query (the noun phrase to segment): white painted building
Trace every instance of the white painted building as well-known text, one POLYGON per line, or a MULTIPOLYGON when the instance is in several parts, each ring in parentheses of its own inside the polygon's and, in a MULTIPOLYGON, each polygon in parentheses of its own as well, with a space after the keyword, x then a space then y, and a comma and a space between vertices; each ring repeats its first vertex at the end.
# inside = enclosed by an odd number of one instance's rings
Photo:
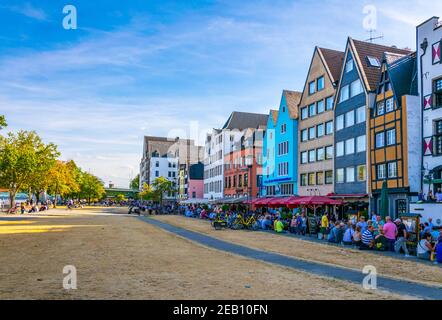
POLYGON ((223 163, 224 155, 224 146, 226 138, 226 132, 218 129, 213 129, 211 133, 207 134, 205 143, 204 156, 204 198, 209 200, 223 198, 224 180, 224 167, 223 163))
POLYGON ((417 27, 417 42, 418 78, 419 80, 418 87, 421 100, 422 116, 423 156, 420 165, 423 174, 422 185, 422 190, 427 195, 431 189, 434 195, 442 186, 442 54, 442 21, 437 17, 433 17, 428 20, 417 27))
MULTIPOLYGON (((151 185, 157 177, 162 177, 166 178, 170 181, 176 186, 178 181, 178 158, 170 157, 152 157, 150 160, 150 171, 149 180, 148 184, 151 185)), ((169 194, 164 196, 165 199, 171 199, 175 198, 175 194, 169 194)))

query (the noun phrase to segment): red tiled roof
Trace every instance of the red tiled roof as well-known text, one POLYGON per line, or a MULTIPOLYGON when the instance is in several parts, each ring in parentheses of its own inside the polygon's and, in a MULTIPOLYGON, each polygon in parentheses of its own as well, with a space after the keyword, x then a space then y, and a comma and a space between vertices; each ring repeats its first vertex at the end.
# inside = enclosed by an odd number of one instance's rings
POLYGON ((286 101, 290 116, 293 120, 298 118, 298 109, 302 94, 301 92, 285 90, 283 92, 284 96, 285 94, 286 101))
POLYGON ((340 51, 324 48, 317 47, 319 48, 317 49, 321 52, 326 64, 331 74, 332 78, 332 82, 334 82, 339 79, 344 59, 344 57, 345 53, 340 51))

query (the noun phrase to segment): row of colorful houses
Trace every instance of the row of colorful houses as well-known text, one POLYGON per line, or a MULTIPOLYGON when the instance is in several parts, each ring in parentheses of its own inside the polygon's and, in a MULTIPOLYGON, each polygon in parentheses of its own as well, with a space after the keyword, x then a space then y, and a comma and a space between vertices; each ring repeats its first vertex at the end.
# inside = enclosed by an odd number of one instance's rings
POLYGON ((204 198, 209 199, 252 197, 272 197, 296 195, 304 196, 317 195, 343 199, 348 203, 356 203, 359 209, 375 212, 380 209, 381 190, 386 181, 388 189, 390 214, 394 216, 409 212, 412 204, 420 198, 437 193, 442 184, 442 81, 441 52, 442 30, 438 17, 433 17, 417 27, 417 51, 372 43, 348 38, 343 52, 319 47, 314 48, 304 87, 298 91, 283 90, 279 108, 270 111, 264 124, 262 115, 234 112, 225 126, 207 135, 205 153, 204 198), (248 151, 244 143, 246 135, 253 136, 260 131, 263 139, 253 139, 248 151), (232 117, 241 118, 232 126, 232 117), (231 159, 246 159, 237 163, 231 159))
MULTIPOLYGON (((438 17, 433 17, 416 27, 416 51, 357 40, 349 37, 342 51, 319 47, 314 48, 303 88, 296 90, 283 90, 279 106, 265 114, 250 113, 238 111, 233 112, 222 127, 213 130, 207 134, 204 148, 194 147, 197 156, 183 158, 176 153, 168 156, 177 158, 178 168, 203 161, 203 174, 200 192, 189 197, 185 178, 181 179, 182 198, 203 198, 207 201, 241 202, 246 198, 320 195, 343 200, 349 208, 374 212, 380 211, 381 191, 386 183, 388 190, 389 214, 395 216, 412 211, 422 214, 428 208, 417 200, 429 199, 442 188, 442 28, 438 17)), ((151 143, 153 147, 148 150, 146 143, 141 167, 143 180, 149 180, 148 164, 159 147, 151 143)), ((168 144, 161 157, 165 157, 171 148, 168 144)), ((430 210, 442 211, 442 204, 430 210)), ((178 176, 187 177, 182 169, 178 176)))

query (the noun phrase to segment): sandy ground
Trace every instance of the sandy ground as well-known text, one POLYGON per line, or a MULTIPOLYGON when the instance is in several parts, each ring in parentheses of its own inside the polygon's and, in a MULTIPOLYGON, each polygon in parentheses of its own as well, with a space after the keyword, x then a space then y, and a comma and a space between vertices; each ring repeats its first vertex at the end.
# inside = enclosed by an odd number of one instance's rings
POLYGON ((432 285, 438 285, 442 284, 442 270, 441 266, 423 264, 410 260, 397 259, 378 254, 370 253, 362 251, 306 241, 301 239, 284 237, 275 234, 258 232, 227 230, 218 231, 213 229, 208 222, 197 219, 191 219, 180 216, 155 216, 154 218, 171 224, 219 238, 225 240, 250 247, 279 253, 311 261, 341 266, 353 269, 361 270, 365 265, 372 265, 376 267, 379 274, 403 280, 405 279, 432 285))
POLYGON ((152 226, 135 218, 124 215, 97 214, 98 210, 86 210, 70 212, 51 210, 48 215, 28 220, 0 221, 0 299, 397 299, 408 298, 381 291, 366 291, 359 285, 315 276, 206 248, 152 226), (73 265, 77 268, 78 290, 62 289, 63 269, 65 265, 73 265))

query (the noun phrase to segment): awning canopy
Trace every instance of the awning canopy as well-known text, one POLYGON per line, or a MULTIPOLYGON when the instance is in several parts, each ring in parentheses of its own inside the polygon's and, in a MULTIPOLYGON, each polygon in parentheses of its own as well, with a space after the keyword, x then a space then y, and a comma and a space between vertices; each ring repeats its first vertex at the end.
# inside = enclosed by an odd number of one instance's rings
POLYGON ((305 197, 301 197, 289 200, 286 205, 290 208, 294 208, 303 205, 342 205, 344 202, 341 200, 337 200, 322 196, 309 196, 305 197))
POLYGON ((268 206, 274 208, 282 207, 286 207, 288 202, 290 201, 294 201, 295 199, 299 199, 299 197, 297 196, 292 196, 292 197, 274 198, 273 199, 269 201, 268 206))
POLYGON ((189 199, 178 202, 181 204, 206 204, 210 201, 207 199, 197 199, 191 198, 193 199, 189 199))

